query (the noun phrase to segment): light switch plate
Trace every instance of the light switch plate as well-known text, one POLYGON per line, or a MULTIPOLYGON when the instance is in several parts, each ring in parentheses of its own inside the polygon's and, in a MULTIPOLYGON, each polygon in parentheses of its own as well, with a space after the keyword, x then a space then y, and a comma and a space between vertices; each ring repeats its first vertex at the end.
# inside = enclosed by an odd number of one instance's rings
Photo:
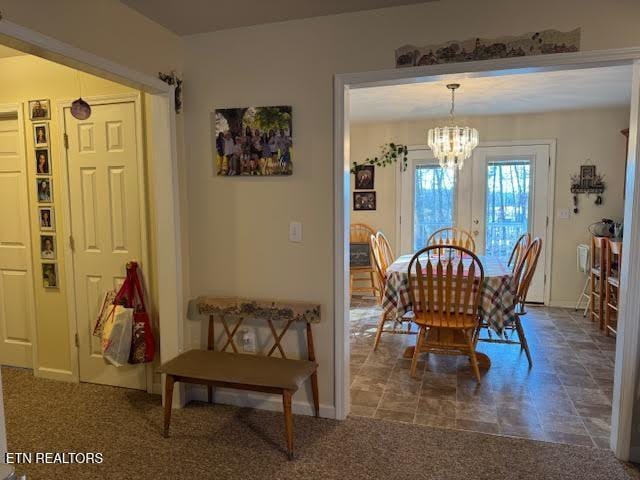
POLYGON ((291 242, 298 243, 302 242, 302 223, 295 221, 291 221, 289 225, 289 241, 291 242))

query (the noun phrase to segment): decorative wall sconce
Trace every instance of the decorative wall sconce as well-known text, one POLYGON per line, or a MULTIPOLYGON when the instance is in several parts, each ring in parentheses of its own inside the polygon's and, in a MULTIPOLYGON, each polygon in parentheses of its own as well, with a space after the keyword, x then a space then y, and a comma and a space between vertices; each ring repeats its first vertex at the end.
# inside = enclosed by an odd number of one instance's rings
POLYGON ((578 205, 578 194, 596 194, 595 205, 600 205, 603 203, 603 199, 602 195, 605 189, 605 185, 602 175, 596 173, 596 165, 580 165, 580 174, 571 175, 571 186, 570 190, 573 195, 573 213, 576 214, 579 212, 578 205))

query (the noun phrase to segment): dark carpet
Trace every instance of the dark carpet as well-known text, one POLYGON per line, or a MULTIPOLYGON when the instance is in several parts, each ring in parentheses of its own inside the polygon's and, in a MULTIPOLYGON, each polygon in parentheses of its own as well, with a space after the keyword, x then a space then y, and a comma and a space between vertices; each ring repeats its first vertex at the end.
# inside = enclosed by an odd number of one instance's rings
POLYGON ((282 414, 275 412, 259 411, 218 405, 194 404, 174 412, 169 440, 161 436, 162 412, 159 397, 129 390, 86 384, 71 384, 37 379, 28 371, 4 368, 3 372, 9 451, 36 452, 102 452, 105 460, 101 465, 19 465, 16 469, 30 479, 388 479, 629 479, 624 467, 608 450, 501 437, 362 418, 351 418, 344 422, 295 416, 296 459, 290 463, 285 457, 282 414))

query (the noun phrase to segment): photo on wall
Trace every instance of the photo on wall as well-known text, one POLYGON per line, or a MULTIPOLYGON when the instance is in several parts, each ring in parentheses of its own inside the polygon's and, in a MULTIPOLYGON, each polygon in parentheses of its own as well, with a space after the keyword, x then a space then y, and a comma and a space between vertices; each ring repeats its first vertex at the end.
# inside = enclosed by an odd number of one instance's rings
POLYGON ((213 130, 215 170, 218 176, 287 176, 293 173, 292 106, 269 106, 267 107, 254 107, 215 109, 213 130))
POLYGON ((35 149, 36 165, 36 173, 39 175, 51 175, 51 168, 49 155, 49 151, 46 149, 35 149))
POLYGON ((38 207, 38 216, 39 220, 40 230, 45 231, 55 231, 55 226, 54 211, 53 207, 38 207))
POLYGON ((29 100, 29 108, 30 120, 46 120, 50 119, 50 101, 47 99, 29 100))
POLYGON ((353 210, 356 211, 371 211, 376 210, 376 192, 353 192, 353 203, 354 201, 353 210))
POLYGON ((41 258, 43 259, 52 260, 56 259, 55 237, 52 235, 40 235, 40 242, 41 258))
POLYGON ((46 123, 36 123, 33 125, 34 133, 34 142, 36 147, 47 147, 49 139, 48 124, 46 123))
POLYGON ((58 288, 57 269, 57 265, 54 263, 42 263, 42 279, 44 288, 58 288))
POLYGON ((51 203, 53 200, 52 186, 50 178, 46 178, 38 177, 36 179, 37 197, 39 203, 51 203))
POLYGON ((355 189, 360 190, 374 190, 374 185, 375 165, 360 165, 355 168, 355 189))

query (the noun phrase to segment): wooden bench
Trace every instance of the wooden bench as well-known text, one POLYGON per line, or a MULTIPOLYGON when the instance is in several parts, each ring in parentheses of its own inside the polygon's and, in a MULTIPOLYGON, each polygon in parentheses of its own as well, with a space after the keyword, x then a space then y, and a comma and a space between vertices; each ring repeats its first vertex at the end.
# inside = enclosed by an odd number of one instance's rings
POLYGON ((213 387, 218 387, 253 391, 282 395, 288 458, 293 460, 293 430, 292 397, 306 379, 310 378, 315 412, 315 416, 319 418, 319 399, 317 370, 311 325, 320 321, 320 305, 300 302, 258 300, 232 297, 200 297, 192 302, 191 308, 199 315, 209 315, 207 350, 192 350, 181 354, 161 366, 161 372, 165 373, 164 435, 168 437, 171 415, 173 390, 176 382, 208 385, 208 402, 213 403, 213 387), (265 321, 273 338, 273 344, 266 355, 240 354, 234 340, 236 334, 246 317, 265 321), (297 322, 306 323, 307 360, 288 358, 281 342, 290 327, 297 322), (221 351, 214 351, 214 317, 220 318, 226 339, 221 351), (284 325, 279 333, 276 328, 276 321, 283 321, 284 325), (231 317, 237 319, 232 329, 228 321, 231 317), (281 357, 273 356, 277 351, 281 357), (229 347, 233 353, 226 352, 229 347))

